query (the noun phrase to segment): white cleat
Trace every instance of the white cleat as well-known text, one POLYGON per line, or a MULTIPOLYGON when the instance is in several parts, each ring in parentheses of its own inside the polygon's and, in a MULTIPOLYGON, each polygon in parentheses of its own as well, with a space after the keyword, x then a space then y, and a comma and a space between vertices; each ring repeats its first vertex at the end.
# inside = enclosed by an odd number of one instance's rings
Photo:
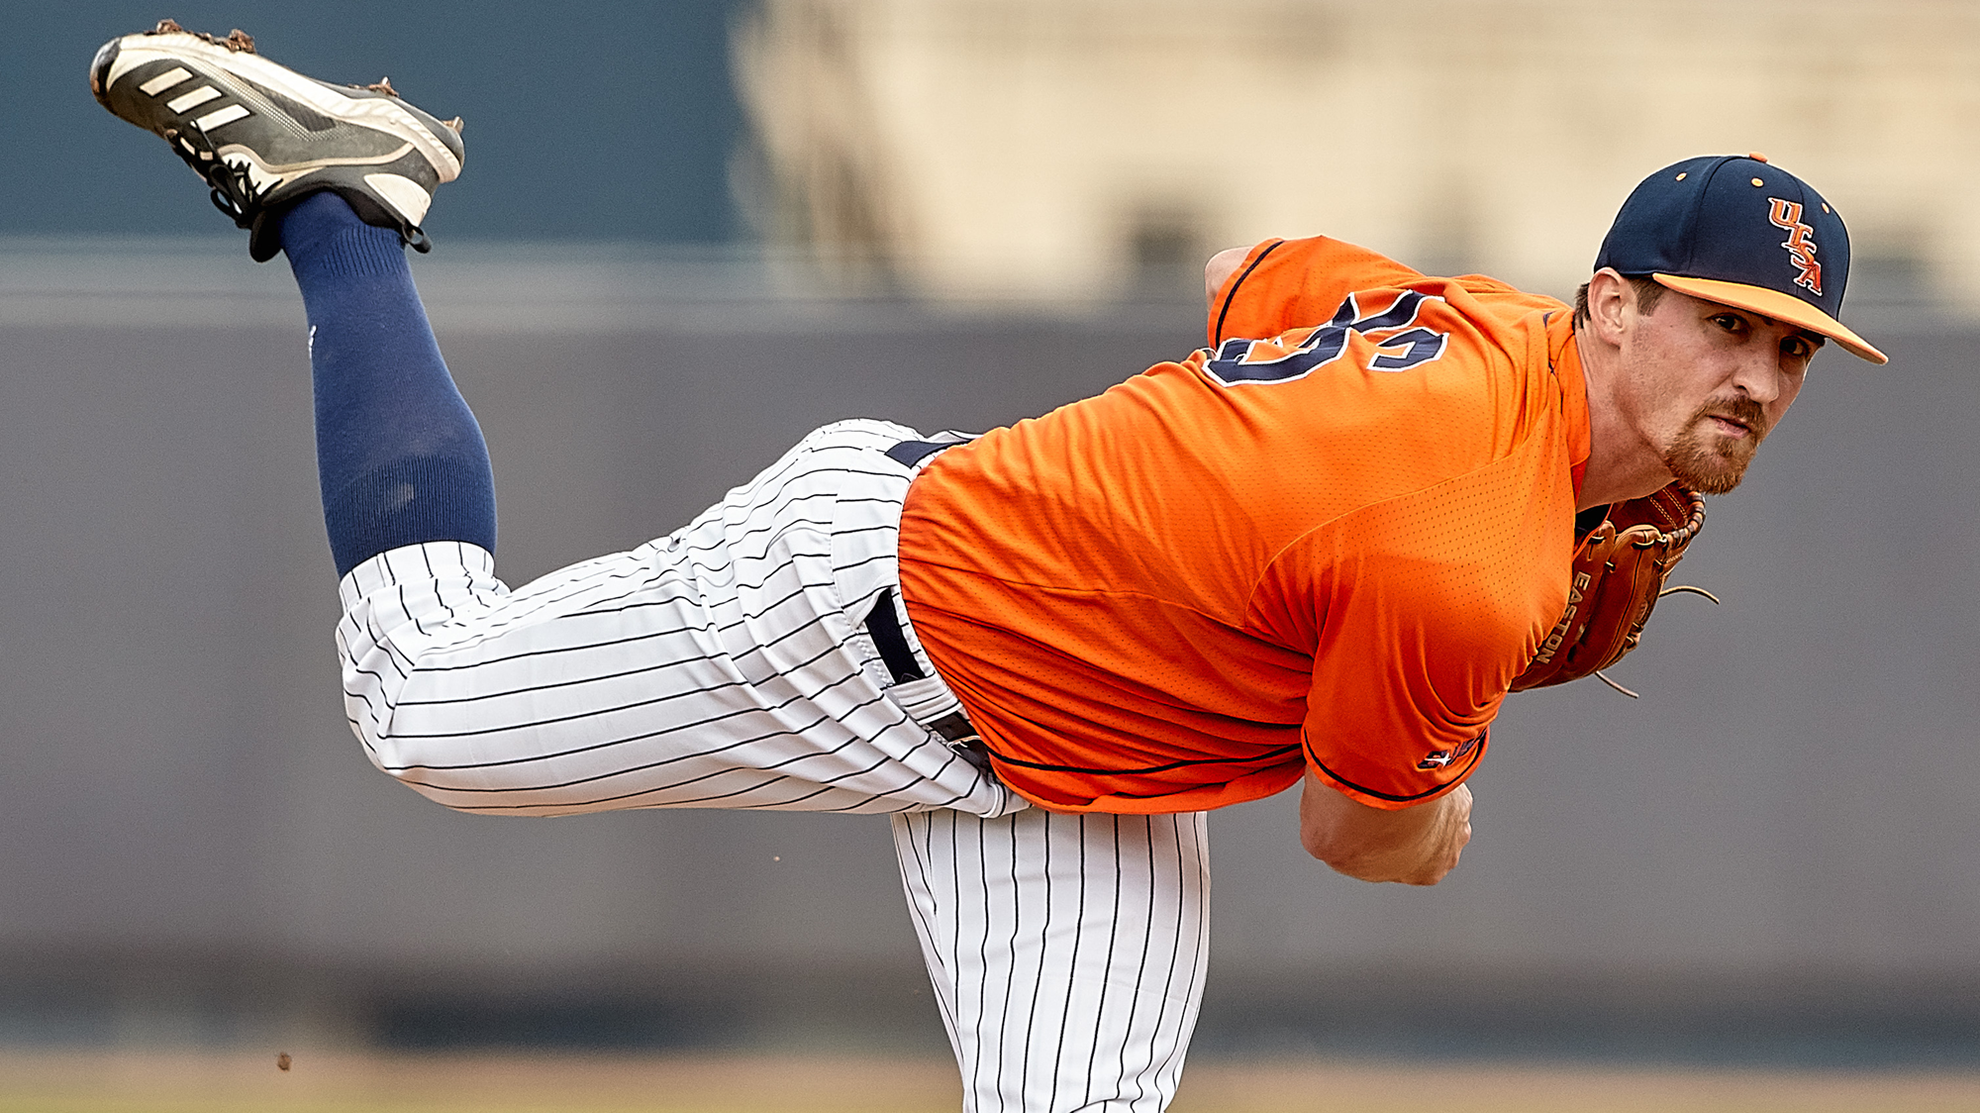
POLYGON ((404 102, 386 80, 372 86, 338 86, 299 74, 255 54, 252 38, 237 29, 226 39, 188 32, 166 19, 155 30, 112 40, 98 51, 89 74, 95 98, 118 117, 158 134, 208 183, 215 205, 250 232, 250 255, 259 262, 280 252, 278 214, 300 198, 325 189, 340 194, 366 223, 399 231, 406 243, 423 253, 431 247, 421 227, 437 186, 459 176, 464 153, 459 119, 444 122, 404 102))

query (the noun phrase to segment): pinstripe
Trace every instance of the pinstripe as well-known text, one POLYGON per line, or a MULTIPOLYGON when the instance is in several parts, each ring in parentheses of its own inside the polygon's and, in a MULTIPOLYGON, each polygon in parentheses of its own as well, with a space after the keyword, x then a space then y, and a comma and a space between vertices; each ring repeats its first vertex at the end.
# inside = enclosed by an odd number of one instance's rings
MULTIPOLYGON (((403 776, 415 769, 427 771, 461 771, 546 761, 585 751, 573 750, 550 754, 516 756, 495 761, 448 766, 392 766, 391 771, 402 775, 401 779, 435 789, 460 792, 510 791, 510 788, 483 788, 447 784, 432 778, 403 776)), ((710 756, 780 736, 783 732, 738 740, 725 747, 704 748, 692 754, 680 754, 642 765, 628 765, 589 777, 555 782, 541 782, 530 786, 537 789, 562 788, 624 774, 655 769, 663 766, 710 756)), ((915 748, 938 747, 944 769, 952 762, 959 760, 952 750, 930 739, 915 748)), ((783 761, 760 766, 767 771, 815 756, 810 753, 798 753, 783 761)), ((821 718, 796 728, 800 731, 821 725, 825 720, 821 718)), ((595 749, 610 745, 623 745, 630 741, 622 739, 588 748, 595 749)), ((835 753, 852 742, 848 740, 837 747, 822 752, 826 754, 835 753)), ((896 724, 907 723, 905 714, 892 709, 897 716, 896 724)), ((830 785, 842 777, 826 778, 819 783, 830 785)), ((861 773, 878 767, 881 762, 877 761, 861 773)), ((692 781, 676 781, 673 788, 692 781)), ((689 729, 702 724, 688 724, 681 729, 689 729)))
MULTIPOLYGON (((1176 960, 1180 955, 1185 925, 1178 916, 1175 933, 1168 941, 1167 962, 1162 973, 1163 993, 1154 1022, 1155 1029, 1159 1032, 1167 1021, 1168 1005, 1175 984, 1176 960)), ((1182 834, 1179 828, 1166 846, 1174 852, 1176 890, 1174 894, 1178 907, 1186 907, 1183 891, 1189 882, 1184 873, 1183 851, 1181 844, 1182 834)), ((1138 1095, 1150 1094, 1151 1076, 1159 1064, 1153 1044, 1148 1047, 1148 1060, 1134 1076, 1138 1095)), ((1153 967, 1146 947, 1152 944, 1153 931, 1144 940, 1142 968, 1147 971, 1153 967)), ((1149 866, 1151 878, 1158 875, 1154 856, 1154 844, 1151 840, 1149 866)), ((1155 923, 1153 901, 1156 895, 1155 887, 1151 884, 1150 891, 1151 906, 1149 924, 1155 923)))
MULTIPOLYGON (((1158 1027, 1172 1023, 1187 1030, 1193 1029, 1197 996, 1185 992, 1179 995, 1175 992, 1178 961, 1183 953, 1185 932, 1193 929, 1198 945, 1192 948, 1191 972, 1184 984, 1199 984, 1208 910, 1207 894, 1202 890, 1202 881, 1207 875, 1207 859, 1199 836, 1208 819, 1200 813, 1190 818, 1189 835, 1196 853, 1186 860, 1183 844, 1184 832, 1179 826, 1169 846, 1175 856, 1176 887, 1174 893, 1177 909, 1186 911, 1194 904, 1199 912, 1193 924, 1180 913, 1176 918, 1174 932, 1168 941, 1169 949, 1164 974, 1165 994, 1155 1022, 1158 1027), (1171 999, 1177 1000, 1178 1014, 1173 1022, 1168 1019, 1168 1004, 1171 999)), ((1138 1083, 1146 1093, 1162 1070, 1180 1071, 1182 1048, 1179 1044, 1166 1056, 1158 1055, 1155 1047, 1150 1047, 1147 1063, 1138 1076, 1138 1083)))
MULTIPOLYGON (((813 779, 792 776, 758 777, 743 789, 709 796, 680 797, 668 800, 664 806, 711 806, 716 801, 730 799, 786 782, 812 787, 814 791, 784 802, 781 806, 820 795, 839 780, 872 772, 888 760, 883 757, 864 767, 829 778, 813 779)), ((651 788, 625 794, 562 802, 559 806, 568 807, 575 805, 589 808, 602 804, 627 801, 659 791, 676 792, 691 785, 718 777, 738 775, 741 770, 733 766, 725 766, 705 773, 672 781, 663 788, 651 788)), ((798 754, 773 763, 764 763, 749 767, 753 773, 764 774, 818 756, 828 756, 849 743, 820 755, 798 754)), ((631 767, 581 781, 532 785, 533 790, 563 788, 615 776, 647 771, 647 767, 631 767)), ((480 788, 436 785, 431 782, 401 778, 437 791, 458 792, 494 791, 511 792, 513 788, 480 788)), ((513 810, 545 806, 538 804, 478 805, 472 810, 481 811, 513 810)), ((887 794, 883 793, 861 802, 871 802, 887 794)), ((846 805, 840 806, 823 810, 842 810, 846 805)))
MULTIPOLYGON (((1112 969, 1114 954, 1122 924, 1120 902, 1124 878, 1121 871, 1119 828, 1120 820, 1119 816, 1109 816, 1111 830, 1107 833, 1111 842, 1113 879, 1113 884, 1109 891, 1112 902, 1107 921, 1105 969, 1112 969)), ((1104 1027, 1107 1012, 1109 981, 1102 981, 1099 1000, 1095 1009, 1095 1027, 1104 1027)), ((1091 1045, 1087 1074, 1090 1098, 1091 1083, 1100 1049, 1100 1041, 1096 1039, 1091 1045)))
MULTIPOLYGON (((1140 953, 1136 961, 1134 985, 1128 1000, 1128 1014, 1124 1025, 1129 1036, 1123 1050, 1132 1051, 1139 1047, 1134 1037, 1137 1019, 1141 1012, 1143 988, 1150 973, 1150 952, 1155 936, 1154 925, 1157 912, 1156 872, 1154 859, 1156 838, 1151 837, 1145 845, 1148 884, 1136 894, 1146 899, 1146 911, 1134 921, 1144 927, 1140 937, 1140 953)), ((1136 1077, 1134 1089, 1137 1095, 1146 1096, 1146 1091, 1140 1079, 1136 1077)), ((1156 997, 1155 1006, 1159 1010, 1165 1005, 1167 998, 1164 992, 1156 997)), ((1123 1073, 1122 1090, 1126 1090, 1129 1077, 1123 1073)), ((1130 1064, 1124 1059, 1122 1066, 1124 1073, 1130 1064)))
MULTIPOLYGON (((941 814, 941 820, 945 826, 949 844, 949 855, 937 862, 946 870, 951 889, 950 918, 954 926, 953 943, 944 956, 947 960, 944 967, 951 980, 944 988, 951 1003, 955 1022, 951 1030, 952 1044, 960 1038, 963 1030, 960 1026, 962 1004, 959 991, 965 984, 962 971, 953 958, 961 954, 961 933, 966 919, 958 913, 963 906, 961 887, 962 879, 959 864, 959 825, 957 815, 941 814)), ((968 1060, 962 1063, 966 1086, 970 1076, 968 1060)), ((930 849, 936 849, 931 839, 930 849)))
MULTIPOLYGON (((1044 899, 1042 903, 1043 929, 1049 933, 1053 930, 1052 912, 1059 887, 1056 883, 1057 873, 1054 867, 1054 824, 1063 827, 1066 821, 1047 813, 1041 817, 1041 831, 1043 835, 1040 860, 1044 881, 1044 899)), ((1045 994, 1047 963, 1041 961, 1035 965, 1034 978, 1029 991, 1025 1033, 1027 1053, 1035 1044, 1034 1028, 1039 1019, 1039 1010, 1045 1006, 1045 994)), ((1062 1027, 1067 1019, 1062 1012, 1055 1020, 1062 1027)), ((1025 1078, 1031 1077, 1031 1066, 1028 1054, 1025 1078)))
MULTIPOLYGON (((436 594, 436 601, 442 609, 444 620, 451 622, 457 617, 454 608, 447 603, 444 594, 436 594)), ((435 579, 434 572, 434 567, 430 559, 426 559, 428 554, 422 553, 422 557, 426 562, 427 571, 429 579, 435 579)))
MULTIPOLYGON (((565 788, 615 776, 653 770, 729 752, 754 744, 781 737, 784 731, 734 741, 724 746, 699 750, 690 754, 679 754, 644 764, 623 766, 592 776, 557 782, 545 782, 531 786, 535 789, 565 788)), ((401 773, 414 769, 456 771, 484 769, 550 760, 588 751, 581 749, 546 755, 532 755, 474 764, 451 766, 394 766, 392 772, 401 773)), ((465 787, 445 785, 429 780, 401 777, 411 783, 417 783, 431 788, 463 792, 512 791, 501 787, 465 787)), ((759 766, 763 770, 776 769, 789 762, 803 760, 811 754, 797 753, 777 762, 759 766)), ((801 732, 829 721, 826 717, 822 716, 796 728, 801 732)), ((830 754, 850 743, 850 738, 836 747, 818 752, 830 754)))
MULTIPOLYGON (((614 651, 609 660, 623 659, 627 650, 644 641, 679 637, 684 633, 707 633, 711 628, 703 626, 691 626, 681 629, 661 629, 607 641, 594 641, 571 646, 530 650, 495 658, 485 658, 477 662, 443 665, 427 665, 421 671, 435 673, 472 669, 485 669, 498 664, 507 664, 599 650, 614 651)), ((653 673, 681 666, 677 661, 653 661, 616 671, 605 671, 537 685, 536 688, 581 684, 653 673)), ((529 689, 518 688, 479 693, 474 696, 458 697, 456 702, 499 696, 529 689)), ((401 700, 399 707, 421 702, 434 703, 443 701, 401 700)), ((671 597, 659 605, 680 601, 684 596, 671 597)), ((633 660, 643 660, 643 655, 635 655, 633 660)), ((597 612, 586 612, 587 618, 597 612)), ((616 614, 631 608, 621 608, 616 614)))
POLYGON ((932 849, 935 826, 947 812, 931 811, 923 814, 927 822, 910 827, 897 815, 892 823, 897 862, 908 899, 911 919, 930 971, 936 1005, 952 1047, 956 1046, 957 1020, 951 987, 956 981, 952 971, 941 965, 950 951, 934 944, 927 935, 934 927, 937 918, 931 881, 936 877, 936 857, 932 849))
MULTIPOLYGON (((516 593, 515 598, 519 600, 532 597, 531 586, 543 595, 541 602, 554 605, 584 591, 605 589, 598 581, 627 578, 623 573, 616 573, 607 568, 600 568, 594 575, 549 577, 516 593), (564 594, 552 594, 559 591, 564 594)), ((752 532, 762 532, 775 528, 781 531, 771 538, 773 544, 783 533, 802 525, 823 529, 832 525, 829 519, 819 520, 808 519, 797 522, 785 523, 778 527, 766 526, 752 532)), ((872 477, 886 478, 883 474, 868 470, 820 469, 820 474, 848 474, 872 477)), ((733 546, 733 539, 725 539, 722 543, 684 550, 689 553, 721 551, 733 546)), ((877 505, 887 505, 889 500, 873 499, 842 500, 842 501, 871 503, 877 505)), ((891 560, 891 552, 882 552, 868 558, 874 560, 891 560)), ((767 509, 774 514, 782 509, 786 504, 773 502, 767 509)), ((865 528, 890 533, 892 527, 883 524, 865 528)), ((691 567, 706 572, 719 566, 696 564, 691 567)), ((489 628, 499 630, 509 623, 495 622, 489 628)), ((759 559, 763 557, 763 551, 747 554, 759 559)), ((431 553, 422 552, 431 568, 431 553)), ((531 612, 524 611, 518 617, 527 618, 531 612)), ((458 548, 460 543, 443 543, 458 548)), ((756 589, 763 585, 746 585, 756 589)))
MULTIPOLYGON (((1022 1052, 1019 1058, 1018 1077, 1022 1081, 1030 1076, 1032 1060, 1032 1029, 1037 1019, 1038 991, 1043 968, 1040 963, 1020 1010, 1017 994, 1018 963, 1014 962, 1008 965, 1005 984, 1003 1022, 1007 1026, 1021 1019, 1023 1023, 1016 1033, 1022 1052)), ((1026 889, 1018 870, 1018 864, 1022 857, 1016 827, 1012 825, 1009 875, 1013 902, 1013 932, 1024 922, 1023 899, 1026 889)), ((1049 920, 1050 912, 1049 899, 1050 869, 1043 869, 1045 897, 1038 912, 1049 920)), ((1049 812, 1040 816, 1042 826, 1049 827, 1052 818, 1049 812)), ((1001 1040, 1008 1040, 1013 1033, 1000 1032, 1001 1040)), ((1049 838, 1043 840, 1045 852, 1049 855, 1049 838)))
POLYGON ((1158 1113, 1174 1096, 1199 1005, 1207 937, 1207 842, 1201 813, 1167 816, 1058 815, 1028 811, 989 819, 952 812, 904 813, 893 820, 896 849, 910 908, 965 1085, 964 1109, 970 1113, 1158 1113))
MULTIPOLYGON (((995 922, 991 909, 990 877, 992 869, 987 851, 987 832, 982 825, 973 825, 971 832, 975 837, 979 865, 976 875, 980 878, 982 908, 986 913, 979 918, 981 931, 976 958, 978 966, 987 976, 992 965, 990 943, 995 922)), ((975 1029, 979 1033, 993 1031, 1001 1037, 1001 1026, 992 1027, 990 1012, 989 978, 985 975, 970 986, 976 991, 977 1009, 975 1029)), ((995 1059, 985 1055, 979 1069, 994 1078, 1001 1078, 1002 1039, 979 1041, 997 1049, 995 1059)))
MULTIPOLYGON (((372 763, 444 805, 471 812, 550 815, 623 808, 716 807, 891 814, 901 877, 972 1113, 1158 1113, 1174 1094, 1200 996, 1207 925, 1202 816, 1067 816, 1034 811, 913 718, 932 716, 926 694, 889 696, 892 674, 861 625, 869 608, 899 599, 895 544, 909 473, 882 453, 918 433, 882 422, 850 422, 822 429, 677 533, 510 588, 495 577, 492 556, 465 542, 435 542, 382 553, 352 570, 339 587, 346 614, 338 625, 347 717, 372 763)), ((909 622, 902 625, 912 651, 923 656, 909 622)))
MULTIPOLYGON (((574 722, 578 720, 653 707, 686 699, 707 699, 726 689, 747 689, 748 684, 732 682, 615 705, 593 707, 564 716, 536 716, 511 724, 498 724, 467 730, 448 730, 429 733, 396 730, 391 737, 402 739, 446 737, 455 738, 506 732, 524 727, 535 728, 574 722)), ((476 702, 483 699, 532 694, 639 674, 641 669, 611 677, 561 681, 506 692, 466 697, 400 701, 395 708, 435 707, 476 702)), ((523 760, 534 760, 583 752, 652 736, 638 735, 627 738, 563 751, 533 755, 523 760)), ((779 708, 821 696, 839 684, 850 682, 853 678, 847 677, 815 691, 796 694, 771 709, 779 708)), ((672 726, 669 730, 698 729, 723 721, 743 712, 731 712, 672 726)), ((399 768, 468 768, 507 763, 507 760, 454 766, 405 766, 399 768)), ((800 666, 814 664, 833 651, 826 650, 803 662, 800 666)), ((691 662, 676 662, 674 668, 687 668, 691 662)))
POLYGON ((346 713, 373 764, 444 804, 467 811, 554 814, 633 807, 712 806, 885 813, 949 806, 991 815, 1023 804, 913 719, 883 691, 891 681, 870 645, 855 639, 864 610, 896 583, 894 545, 909 473, 882 454, 914 431, 880 422, 848 422, 820 430, 682 530, 627 552, 581 563, 512 590, 495 578, 488 554, 461 542, 435 542, 380 554, 351 571, 340 588, 347 613, 337 632, 345 660, 346 713))
MULTIPOLYGON (((672 723, 664 729, 623 736, 560 750, 520 754, 479 762, 394 764, 387 770, 395 773, 416 770, 457 770, 488 769, 587 754, 655 739, 683 731, 696 731, 715 727, 743 715, 780 711, 831 691, 830 687, 814 693, 793 695, 782 702, 672 723)), ((409 731, 395 732, 394 740, 458 739, 510 733, 550 726, 560 726, 618 711, 639 711, 685 698, 707 701, 724 689, 744 689, 746 685, 734 684, 645 701, 619 708, 465 731, 424 733, 409 731)), ((665 760, 672 761, 725 752, 742 745, 791 732, 780 729, 769 733, 735 739, 723 745, 705 744, 665 760)), ((823 714, 796 729, 802 730, 831 720, 823 714)))
MULTIPOLYGON (((1079 969, 1082 947, 1088 937, 1083 928, 1086 923, 1086 902, 1092 876, 1088 873, 1087 836, 1090 824, 1082 821, 1074 827, 1077 838, 1078 877, 1082 880, 1075 888, 1077 902, 1074 922, 1078 927, 1073 934, 1072 952, 1067 959, 1067 966, 1072 970, 1079 969)), ((1065 1063, 1068 1056, 1067 1037, 1073 1019, 1070 1007, 1060 1019, 1056 1057, 1058 1062, 1065 1063)), ((1058 1087, 1065 1071, 1054 1071, 1050 1096, 1055 1109, 1058 1105, 1058 1087)), ((1090 1060, 1084 1077, 1090 1078, 1090 1060)), ((1069 971, 1065 982, 1073 982, 1069 971)))

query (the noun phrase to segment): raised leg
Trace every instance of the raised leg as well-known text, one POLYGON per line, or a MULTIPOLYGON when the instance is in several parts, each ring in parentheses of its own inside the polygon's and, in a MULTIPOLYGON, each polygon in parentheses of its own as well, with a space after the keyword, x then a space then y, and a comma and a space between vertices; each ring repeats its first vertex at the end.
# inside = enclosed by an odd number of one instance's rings
POLYGON ((414 544, 452 540, 493 552, 495 521, 492 475, 480 432, 442 362, 401 247, 428 248, 421 225, 437 187, 458 177, 464 156, 459 120, 443 121, 402 100, 386 81, 364 88, 318 81, 262 57, 239 29, 223 39, 164 20, 153 30, 104 43, 90 65, 90 86, 98 101, 120 118, 159 135, 203 179, 219 207, 250 233, 250 256, 261 262, 286 252, 309 317, 319 463, 326 522, 340 578, 371 556, 414 544))
POLYGON ((911 474, 884 452, 915 432, 890 423, 860 420, 825 426, 681 530, 632 550, 572 565, 512 591, 495 577, 488 553, 460 542, 428 542, 390 550, 362 562, 339 584, 346 614, 338 630, 350 722, 378 767, 446 807, 492 814, 548 815, 648 807, 704 807, 883 812, 940 806, 998 815, 1024 803, 917 720, 885 691, 889 673, 861 622, 898 585, 894 557, 901 502, 911 474))
POLYGON ((496 533, 495 497, 490 463, 479 427, 450 377, 416 291, 398 232, 364 223, 340 195, 322 191, 307 196, 281 217, 281 242, 303 297, 309 323, 319 473, 326 523, 340 578, 371 556, 396 548, 431 541, 464 541, 493 553, 496 533))
POLYGON ((1055 814, 1033 809, 990 820, 943 809, 894 817, 894 835, 910 906, 963 1079, 964 1109, 970 1113, 1158 1113, 1173 1099, 1201 1000, 1208 946, 1208 854, 1203 813, 1147 816, 1055 814))

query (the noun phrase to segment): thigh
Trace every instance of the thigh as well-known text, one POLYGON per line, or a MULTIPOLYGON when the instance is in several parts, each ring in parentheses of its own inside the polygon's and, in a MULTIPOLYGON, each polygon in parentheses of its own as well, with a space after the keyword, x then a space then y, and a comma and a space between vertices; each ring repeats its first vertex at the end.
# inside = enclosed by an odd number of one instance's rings
POLYGON ((908 429, 859 421, 825 428, 673 536, 553 573, 512 592, 494 576, 491 557, 474 546, 434 542, 381 554, 352 571, 343 584, 346 617, 340 629, 349 715, 374 764, 438 802, 469 812, 542 815, 644 807, 710 807, 866 811, 954 805, 992 813, 1012 807, 1012 797, 885 697, 886 670, 858 630, 865 611, 894 579, 894 540, 908 473, 883 455, 908 429))
POLYGON ((963 1078, 966 1110, 976 1113, 1056 1113, 1075 1110, 1156 1113, 1173 1098, 1201 999, 1208 942, 1208 866, 1206 826, 1202 812, 1152 816, 1068 815, 1030 810, 991 820, 944 810, 895 817, 894 835, 910 906, 963 1078))

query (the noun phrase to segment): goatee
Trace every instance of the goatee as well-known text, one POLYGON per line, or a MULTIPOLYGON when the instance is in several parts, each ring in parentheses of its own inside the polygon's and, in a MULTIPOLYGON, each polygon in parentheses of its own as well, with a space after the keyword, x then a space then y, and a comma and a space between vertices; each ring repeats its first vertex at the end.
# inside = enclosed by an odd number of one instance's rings
POLYGON ((1752 399, 1741 396, 1724 402, 1710 403, 1700 409, 1666 449, 1663 460, 1668 470, 1679 483, 1702 494, 1715 495, 1730 492, 1739 485, 1760 444, 1769 431, 1763 407, 1752 399), (1726 418, 1746 426, 1748 434, 1742 437, 1729 437, 1718 430, 1713 418, 1726 418))

